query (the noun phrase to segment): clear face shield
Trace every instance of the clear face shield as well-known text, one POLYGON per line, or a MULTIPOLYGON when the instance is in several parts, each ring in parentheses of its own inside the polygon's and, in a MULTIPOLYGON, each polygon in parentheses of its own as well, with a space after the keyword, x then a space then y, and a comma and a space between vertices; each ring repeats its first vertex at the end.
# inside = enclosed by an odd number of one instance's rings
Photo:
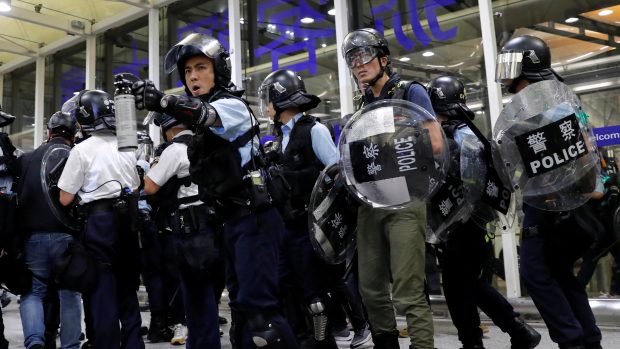
POLYGON ((273 117, 269 115, 269 88, 272 84, 261 84, 261 85, 258 90, 259 108, 259 112, 261 117, 269 119, 272 123, 273 117))
MULTIPOLYGON (((176 65, 179 59, 183 54, 182 50, 184 46, 193 46, 208 57, 214 59, 223 49, 221 43, 216 39, 205 34, 197 33, 192 33, 179 42, 168 51, 164 60, 164 68, 166 73, 170 73, 176 69, 176 65)), ((181 74, 184 72, 178 72, 181 74)))
POLYGON ((377 57, 379 52, 378 49, 372 46, 365 46, 363 47, 356 48, 350 51, 345 54, 345 60, 349 68, 353 68, 357 66, 367 64, 377 57))
POLYGON ((75 95, 64 103, 61 108, 61 112, 66 113, 71 115, 75 115, 78 108, 80 95, 78 94, 76 95, 75 95))
POLYGON ((524 51, 508 51, 506 52, 500 52, 497 57, 495 81, 499 83, 503 83, 507 80, 515 79, 521 75, 522 71, 522 63, 524 56, 524 51))

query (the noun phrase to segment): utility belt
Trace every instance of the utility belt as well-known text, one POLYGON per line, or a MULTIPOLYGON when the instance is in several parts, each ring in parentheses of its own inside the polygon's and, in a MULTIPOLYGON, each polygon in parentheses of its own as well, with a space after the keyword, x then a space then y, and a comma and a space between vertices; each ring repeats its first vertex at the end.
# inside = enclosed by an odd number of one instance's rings
POLYGON ((139 194, 136 192, 123 192, 119 197, 102 199, 91 202, 85 205, 85 209, 89 215, 96 212, 113 212, 119 228, 121 230, 129 229, 132 233, 137 233, 139 229, 139 221, 138 206, 139 194))
POLYGON ((178 210, 175 216, 179 229, 178 233, 180 233, 183 238, 189 238, 205 230, 212 229, 217 223, 214 209, 204 204, 199 205, 194 205, 178 210))

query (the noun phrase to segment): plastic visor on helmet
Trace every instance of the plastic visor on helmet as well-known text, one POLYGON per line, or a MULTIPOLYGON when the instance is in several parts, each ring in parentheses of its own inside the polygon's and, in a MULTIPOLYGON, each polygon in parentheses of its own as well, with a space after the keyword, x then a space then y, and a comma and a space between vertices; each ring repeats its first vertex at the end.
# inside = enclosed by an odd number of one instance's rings
POLYGON ((449 153, 445 137, 438 122, 428 111, 413 103, 403 100, 383 100, 367 105, 352 117, 343 128, 339 144, 342 174, 345 178, 348 187, 356 197, 365 203, 377 208, 397 209, 406 207, 418 201, 423 201, 435 192, 445 176, 449 153), (433 144, 431 132, 440 132, 442 144, 433 144), (437 154, 433 154, 433 148, 442 150, 437 154))
POLYGON ((263 82, 259 88, 258 92, 259 104, 259 113, 262 117, 266 118, 270 118, 268 111, 268 107, 270 102, 269 97, 269 88, 272 84, 264 84, 263 82))
POLYGON ((496 82, 501 83, 503 80, 514 79, 518 78, 522 72, 522 67, 525 51, 512 51, 500 52, 497 57, 495 79, 496 82))
POLYGON ((337 177, 339 165, 335 164, 323 170, 317 179, 310 199, 308 213, 310 239, 316 254, 327 263, 337 264, 351 258, 355 250, 355 239, 358 204, 348 191, 342 177, 337 177))
MULTIPOLYGON (((169 50, 165 58, 164 66, 166 73, 170 73, 176 69, 178 60, 183 57, 183 48, 186 46, 192 46, 200 51, 206 56, 212 59, 218 58, 225 50, 221 43, 216 39, 208 35, 197 33, 192 33, 186 37, 169 50)), ((230 60, 227 61, 229 68, 230 66, 230 60)))
POLYGON ((584 204, 595 187, 599 169, 594 135, 578 98, 567 85, 554 80, 546 80, 529 85, 513 97, 512 101, 505 106, 493 130, 493 139, 499 146, 500 164, 509 175, 514 189, 521 189, 524 203, 540 209, 556 211, 571 210, 584 204))
POLYGON ((345 59, 347 64, 350 69, 356 66, 363 65, 367 64, 379 55, 379 51, 376 47, 370 46, 365 46, 363 47, 359 47, 347 52, 345 55, 345 59))
POLYGON ((0 127, 4 127, 9 125, 15 121, 15 116, 12 115, 3 111, 1 105, 0 108, 0 127))

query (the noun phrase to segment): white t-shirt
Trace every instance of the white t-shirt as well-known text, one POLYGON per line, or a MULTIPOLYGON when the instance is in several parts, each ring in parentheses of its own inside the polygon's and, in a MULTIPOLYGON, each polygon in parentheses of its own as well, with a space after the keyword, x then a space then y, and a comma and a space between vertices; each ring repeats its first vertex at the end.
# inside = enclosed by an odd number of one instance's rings
MULTIPOLYGON (((175 175, 179 178, 184 178, 189 176, 189 168, 190 164, 187 153, 187 148, 186 144, 174 142, 166 148, 159 157, 159 162, 150 169, 146 176, 150 178, 157 186, 162 186, 175 175)), ((194 182, 188 187, 182 184, 177 193, 177 199, 198 195, 198 187, 194 182)), ((198 200, 195 202, 180 205, 179 208, 182 209, 189 206, 203 204, 198 200)), ((178 133, 174 138, 184 135, 193 135, 193 131, 185 130, 178 133)))
POLYGON ((71 151, 58 184, 59 188, 71 194, 77 194, 82 198, 81 203, 83 204, 102 199, 119 197, 122 187, 130 187, 132 191, 137 189, 140 183, 136 167, 137 160, 134 152, 119 152, 117 148, 117 141, 116 136, 110 133, 95 133, 91 137, 75 146, 71 151))

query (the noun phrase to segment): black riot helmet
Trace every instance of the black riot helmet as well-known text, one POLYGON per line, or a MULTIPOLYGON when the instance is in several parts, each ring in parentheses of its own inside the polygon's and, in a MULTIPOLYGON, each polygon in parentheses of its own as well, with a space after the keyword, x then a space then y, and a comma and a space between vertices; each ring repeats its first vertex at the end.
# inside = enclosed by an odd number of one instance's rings
POLYGON ((50 118, 47 124, 47 128, 52 135, 59 135, 65 138, 69 139, 75 136, 79 128, 79 125, 77 121, 75 116, 67 112, 57 111, 50 118))
POLYGON ((475 114, 466 106, 466 94, 464 86, 462 82, 456 78, 451 76, 441 76, 431 80, 427 88, 434 111, 445 115, 452 119, 458 119, 462 120, 466 117, 473 121, 475 114))
POLYGON ((4 127, 9 125, 15 121, 15 116, 12 115, 3 111, 1 105, 0 108, 0 127, 4 127))
POLYGON ((145 119, 144 123, 145 125, 151 122, 160 128, 163 136, 166 141, 168 141, 166 137, 166 132, 170 129, 174 127, 179 125, 183 125, 184 127, 189 129, 189 127, 180 121, 173 117, 165 113, 150 111, 145 119))
POLYGON ((214 75, 214 84, 223 88, 228 88, 231 80, 231 70, 229 53, 217 39, 202 33, 192 33, 171 48, 166 55, 164 66, 166 72, 170 73, 176 69, 179 71, 179 75, 187 94, 191 96, 191 93, 187 87, 184 71, 186 62, 188 58, 198 55, 203 55, 213 60, 214 75))
POLYGON ((73 115, 79 123, 83 131, 87 132, 91 132, 103 130, 115 130, 116 128, 114 101, 107 92, 99 90, 83 90, 63 104, 61 111, 73 115))
POLYGON ((280 69, 273 72, 266 77, 260 86, 258 91, 260 112, 264 117, 268 117, 267 112, 267 105, 271 102, 276 112, 276 116, 275 121, 278 121, 280 113, 285 110, 291 108, 297 108, 303 112, 314 108, 321 102, 320 98, 314 95, 307 93, 304 82, 298 74, 291 70, 280 69))
POLYGON ((500 82, 510 79, 516 80, 508 87, 514 89, 517 79, 526 79, 532 82, 537 82, 545 80, 554 80, 563 81, 563 78, 551 68, 551 56, 549 47, 543 39, 528 35, 524 35, 509 40, 502 48, 497 57, 496 70, 496 82, 500 82))
POLYGON ((359 64, 366 64, 370 62, 375 58, 384 56, 388 58, 388 63, 384 67, 379 60, 381 69, 379 73, 368 85, 373 85, 378 80, 389 67, 390 63, 389 57, 390 53, 387 41, 380 32, 372 28, 364 28, 350 32, 344 39, 342 46, 342 53, 349 68, 352 68, 359 64))

